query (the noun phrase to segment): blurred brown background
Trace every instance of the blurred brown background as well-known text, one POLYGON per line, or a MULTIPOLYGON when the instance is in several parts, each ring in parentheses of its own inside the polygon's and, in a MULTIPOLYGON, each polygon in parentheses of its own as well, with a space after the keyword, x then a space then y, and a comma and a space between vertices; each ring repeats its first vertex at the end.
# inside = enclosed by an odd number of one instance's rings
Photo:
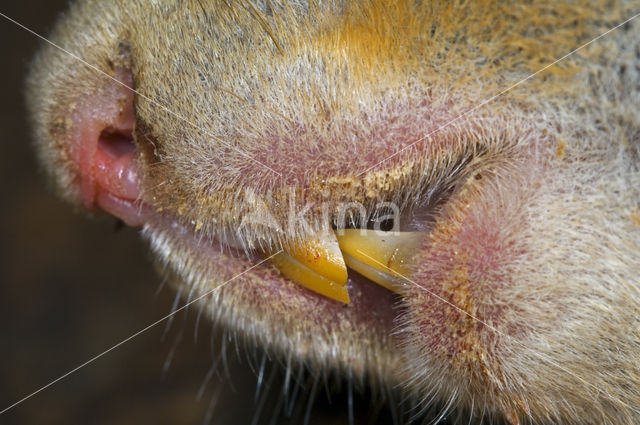
MULTIPOLYGON (((53 196, 32 155, 23 99, 23 82, 30 60, 40 41, 33 35, 2 18, 0 22, 0 38, 3 44, 1 74, 4 88, 0 103, 3 140, 0 144, 0 179, 2 202, 0 209, 0 336, 0 411, 8 406, 168 313, 175 293, 167 287, 158 293, 159 281, 146 258, 146 248, 132 228, 114 231, 115 221, 105 218, 89 219, 53 196)), ((171 331, 163 339, 164 325, 159 326, 127 343, 0 416, 0 423, 31 424, 169 424, 202 423, 214 387, 210 384, 201 399, 197 399, 198 390, 212 362, 208 344, 195 345, 193 337, 194 321, 191 313, 185 321, 184 315, 175 318, 171 331), (183 328, 186 333, 167 372, 163 374, 163 365, 183 328)), ((39 33, 46 35, 67 1, 40 1, 4 2, 0 11, 39 33)), ((255 383, 250 375, 240 370, 236 386, 239 391, 246 390, 242 380, 253 390, 255 383)), ((218 423, 225 423, 225 409, 217 409, 218 423)), ((223 403, 236 396, 230 391, 218 400, 223 403)))
MULTIPOLYGON (((23 82, 30 60, 40 42, 37 37, 0 17, 0 39, 3 43, 1 68, 3 87, 0 116, 3 139, 0 145, 0 182, 2 201, 0 209, 0 406, 2 410, 170 312, 176 294, 169 288, 159 290, 160 282, 147 259, 147 250, 134 229, 123 228, 117 231, 115 221, 108 218, 88 218, 53 196, 33 156, 23 100, 23 82)), ((281 391, 279 371, 260 414, 256 415, 262 400, 255 401, 256 378, 247 361, 239 362, 235 348, 230 348, 228 378, 224 377, 224 367, 205 385, 202 397, 198 396, 206 375, 220 352, 219 336, 210 341, 211 327, 204 319, 199 327, 199 341, 195 342, 196 313, 192 311, 187 315, 179 313, 166 336, 164 324, 153 328, 0 415, 1 424, 244 424, 256 419, 258 423, 302 423, 306 407, 305 395, 291 418, 272 413, 281 391), (207 410, 212 400, 217 401, 214 410, 207 410), (164 366, 168 358, 173 358, 166 372, 164 366)), ((67 0, 4 2, 0 11, 38 33, 46 36, 67 0)), ((342 392, 329 401, 322 391, 309 416, 311 423, 348 423, 346 396, 342 392)), ((373 414, 366 397, 356 398, 356 423, 389 423, 389 413, 373 414)), ((268 361, 267 371, 275 367, 268 361)))

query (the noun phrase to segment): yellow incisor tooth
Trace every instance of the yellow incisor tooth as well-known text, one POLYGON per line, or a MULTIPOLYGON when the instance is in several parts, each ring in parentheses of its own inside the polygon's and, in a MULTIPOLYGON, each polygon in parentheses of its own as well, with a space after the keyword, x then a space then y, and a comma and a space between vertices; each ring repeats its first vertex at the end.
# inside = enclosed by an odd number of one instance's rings
POLYGON ((280 270, 282 274, 303 286, 313 291, 346 304, 350 302, 346 286, 347 276, 347 270, 334 233, 323 233, 299 245, 292 248, 287 252, 282 252, 271 258, 271 262, 280 270))
POLYGON ((307 267, 322 276, 340 285, 345 285, 347 280, 347 268, 340 249, 336 236, 333 232, 324 232, 290 249, 288 253, 294 258, 307 267))
POLYGON ((396 274, 404 275, 409 272, 409 268, 424 236, 424 232, 387 232, 375 230, 357 229, 346 229, 338 232, 337 239, 345 262, 350 268, 386 288, 396 292, 407 282, 396 274))

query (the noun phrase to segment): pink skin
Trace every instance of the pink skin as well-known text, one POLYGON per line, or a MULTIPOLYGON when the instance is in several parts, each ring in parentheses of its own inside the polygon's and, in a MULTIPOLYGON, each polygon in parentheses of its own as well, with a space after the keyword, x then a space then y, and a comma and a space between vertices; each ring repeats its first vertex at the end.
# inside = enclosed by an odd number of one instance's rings
POLYGON ((428 320, 418 321, 419 334, 424 338, 424 345, 432 350, 444 349, 451 357, 469 349, 466 339, 470 333, 495 335, 485 327, 484 323, 491 323, 495 326, 503 321, 501 305, 480 301, 500 298, 488 295, 504 289, 507 280, 502 271, 517 255, 518 248, 507 232, 502 232, 503 222, 493 214, 482 215, 483 206, 476 203, 463 217, 446 217, 440 222, 429 241, 425 243, 420 255, 420 269, 412 276, 416 284, 408 287, 407 294, 412 301, 409 310, 416 317, 426 316, 428 320), (452 332, 451 323, 459 325, 459 333, 452 332), (425 316, 423 311, 431 311, 425 316), (450 283, 443 287, 443 282, 450 283))
MULTIPOLYGON (((109 84, 103 89, 80 102, 73 114, 74 126, 71 143, 71 154, 78 167, 79 187, 83 203, 89 209, 101 209, 121 219, 131 226, 139 226, 146 222, 148 210, 139 200, 140 190, 139 172, 135 162, 135 149, 132 136, 135 120, 133 108, 133 91, 121 85, 109 84), (99 96, 100 102, 94 102, 95 96, 99 96)), ((133 84, 131 73, 119 70, 115 73, 117 79, 131 88, 133 84)))

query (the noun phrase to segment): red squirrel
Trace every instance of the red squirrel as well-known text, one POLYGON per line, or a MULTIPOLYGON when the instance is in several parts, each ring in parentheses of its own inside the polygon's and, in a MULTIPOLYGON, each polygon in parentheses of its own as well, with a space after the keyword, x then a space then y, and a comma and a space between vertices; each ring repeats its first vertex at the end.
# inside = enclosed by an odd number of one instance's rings
POLYGON ((28 100, 40 158, 63 197, 90 210, 106 212, 141 229, 165 278, 199 297, 211 319, 280 358, 297 362, 315 373, 347 375, 362 387, 402 388, 418 414, 435 402, 446 406, 464 420, 496 420, 510 423, 633 424, 640 422, 640 20, 633 20, 596 40, 589 42, 640 11, 638 1, 559 1, 521 2, 372 0, 313 2, 300 1, 232 2, 205 0, 169 1, 78 0, 59 21, 48 44, 37 54, 28 81, 28 100))

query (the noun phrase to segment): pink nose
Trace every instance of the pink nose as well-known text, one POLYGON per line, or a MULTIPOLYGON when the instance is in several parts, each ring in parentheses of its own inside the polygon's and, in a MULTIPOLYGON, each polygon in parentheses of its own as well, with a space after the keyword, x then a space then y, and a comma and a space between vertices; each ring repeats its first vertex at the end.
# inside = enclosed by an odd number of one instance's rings
POLYGON ((143 224, 145 220, 145 207, 139 202, 140 182, 133 140, 133 131, 135 120, 133 109, 133 92, 130 88, 133 84, 131 75, 128 71, 118 70, 115 77, 125 85, 119 84, 112 80, 105 80, 105 86, 97 93, 93 93, 87 96, 77 104, 75 112, 72 116, 72 126, 70 150, 77 167, 79 180, 79 189, 84 205, 90 209, 99 208, 134 226, 143 224))

